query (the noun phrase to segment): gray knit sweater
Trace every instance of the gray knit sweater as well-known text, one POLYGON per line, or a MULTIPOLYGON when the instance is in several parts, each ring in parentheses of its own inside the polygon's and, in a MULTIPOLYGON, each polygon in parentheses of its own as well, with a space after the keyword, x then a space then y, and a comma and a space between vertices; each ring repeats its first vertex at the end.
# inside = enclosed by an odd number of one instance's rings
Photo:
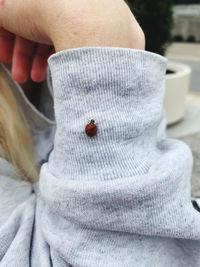
POLYGON ((0 267, 70 267, 200 267, 200 214, 193 206, 191 201, 190 182, 192 167, 192 155, 188 146, 180 141, 165 138, 165 118, 163 110, 163 103, 165 88, 165 75, 167 62, 165 58, 153 53, 125 48, 111 47, 84 47, 60 52, 50 56, 47 80, 47 85, 53 96, 55 116, 55 123, 52 115, 53 103, 50 109, 45 107, 51 96, 44 98, 42 110, 37 110, 25 97, 19 85, 12 80, 9 73, 1 66, 0 71, 4 73, 12 87, 16 97, 22 107, 31 127, 32 135, 35 140, 38 159, 42 164, 39 183, 32 185, 20 179, 13 167, 3 159, 0 159, 0 267), (85 127, 90 119, 94 119, 98 127, 97 135, 93 137, 86 136, 85 127))

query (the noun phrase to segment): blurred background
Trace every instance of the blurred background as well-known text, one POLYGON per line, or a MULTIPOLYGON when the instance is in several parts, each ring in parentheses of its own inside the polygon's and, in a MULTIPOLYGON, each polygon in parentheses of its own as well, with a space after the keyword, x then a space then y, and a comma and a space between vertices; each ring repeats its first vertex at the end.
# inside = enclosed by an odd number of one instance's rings
MULTIPOLYGON (((188 144, 192 150, 194 161, 194 165, 191 184, 192 186, 191 190, 193 197, 200 197, 200 0, 173 0, 173 24, 171 34, 171 38, 172 40, 166 51, 166 55, 169 60, 184 64, 191 69, 191 74, 189 81, 188 89, 186 93, 183 113, 183 117, 174 125, 168 127, 168 136, 178 138, 188 144)), ((179 101, 178 96, 175 102, 179 101)), ((182 90, 181 85, 179 90, 182 90)))
POLYGON ((190 146, 194 157, 194 168, 192 178, 192 197, 200 197, 200 0, 142 0, 126 0, 145 33, 146 39, 146 48, 147 50, 167 57, 169 61, 168 66, 168 70, 166 74, 166 84, 165 107, 168 123, 167 134, 169 138, 174 138, 182 140, 190 146))

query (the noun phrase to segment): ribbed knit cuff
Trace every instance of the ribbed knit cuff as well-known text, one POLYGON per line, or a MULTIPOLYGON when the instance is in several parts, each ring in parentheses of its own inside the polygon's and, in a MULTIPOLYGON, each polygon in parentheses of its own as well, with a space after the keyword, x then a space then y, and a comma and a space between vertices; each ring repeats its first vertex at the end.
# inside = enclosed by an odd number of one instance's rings
POLYGON ((63 51, 50 57, 49 61, 52 77, 57 125, 57 132, 55 138, 55 146, 48 162, 41 167, 39 186, 41 197, 45 204, 46 213, 53 214, 45 219, 51 222, 54 230, 59 228, 56 215, 63 219, 65 225, 62 230, 71 231, 68 246, 73 251, 80 249, 80 240, 84 240, 85 251, 91 251, 91 247, 95 249, 101 244, 110 250, 116 250, 115 241, 118 239, 112 237, 112 233, 118 233, 120 247, 124 236, 122 232, 144 235, 175 237, 190 239, 200 239, 200 219, 199 214, 192 206, 190 195, 190 179, 192 168, 192 155, 190 149, 180 141, 168 139, 163 139, 163 134, 158 134, 158 130, 162 124, 166 66, 167 60, 159 55, 143 51, 121 48, 99 47, 86 47, 63 51), (85 134, 85 129, 88 119, 95 119, 99 129, 97 135, 91 138, 85 134), (88 236, 84 234, 87 230, 88 236))
POLYGON ((57 130, 55 138, 54 149, 49 160, 49 169, 54 176, 68 179, 106 180, 146 173, 151 165, 159 156, 156 144, 158 127, 163 117, 163 106, 167 61, 164 57, 145 51, 114 47, 85 47, 58 52, 51 56, 48 61, 51 73, 52 79, 57 130), (85 132, 85 127, 90 119, 94 119, 98 127, 98 134, 93 137, 88 137, 85 132))

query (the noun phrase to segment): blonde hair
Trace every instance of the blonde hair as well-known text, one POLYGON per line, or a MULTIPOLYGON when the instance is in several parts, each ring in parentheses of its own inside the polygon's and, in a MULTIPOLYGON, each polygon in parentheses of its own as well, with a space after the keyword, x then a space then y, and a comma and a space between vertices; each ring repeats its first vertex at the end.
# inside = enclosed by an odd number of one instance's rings
POLYGON ((4 158, 14 166, 16 170, 20 175, 23 180, 29 181, 32 183, 37 181, 39 173, 38 168, 35 163, 34 156, 34 144, 28 126, 24 117, 9 86, 1 74, 0 76, 0 148, 4 158))

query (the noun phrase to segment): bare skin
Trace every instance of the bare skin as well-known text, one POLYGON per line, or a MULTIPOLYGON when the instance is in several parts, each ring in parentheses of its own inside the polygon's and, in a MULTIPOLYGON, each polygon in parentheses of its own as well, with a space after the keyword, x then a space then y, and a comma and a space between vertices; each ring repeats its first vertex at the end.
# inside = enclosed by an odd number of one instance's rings
POLYGON ((123 0, 55 0, 48 1, 46 0, 17 0, 1 0, 0 9, 0 61, 7 63, 12 63, 12 70, 13 78, 22 83, 28 79, 29 73, 33 81, 39 82, 44 80, 47 63, 47 59, 54 50, 57 52, 67 49, 89 46, 103 46, 120 47, 136 49, 145 49, 145 38, 142 30, 126 4, 123 0))

